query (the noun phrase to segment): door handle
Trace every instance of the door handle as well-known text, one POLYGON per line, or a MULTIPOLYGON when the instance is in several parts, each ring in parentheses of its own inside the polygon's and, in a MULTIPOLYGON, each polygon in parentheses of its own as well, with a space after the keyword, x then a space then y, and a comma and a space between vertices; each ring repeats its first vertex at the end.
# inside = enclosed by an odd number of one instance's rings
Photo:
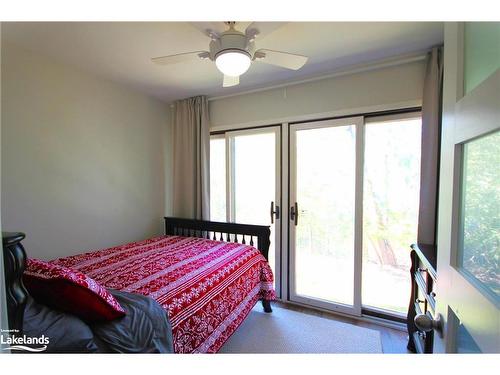
POLYGON ((438 333, 440 337, 443 337, 443 320, 441 314, 437 315, 436 319, 434 319, 428 314, 420 314, 416 315, 414 319, 414 323, 418 330, 425 332, 429 332, 434 330, 438 333))
POLYGON ((280 210, 278 205, 274 206, 274 201, 272 201, 271 204, 270 212, 271 220, 271 224, 275 223, 274 222, 274 219, 277 219, 276 220, 280 218, 280 210))
POLYGON ((294 221, 295 226, 299 225, 298 224, 298 215, 299 211, 298 210, 298 205, 296 201, 294 205, 290 209, 290 218, 293 222, 294 221))

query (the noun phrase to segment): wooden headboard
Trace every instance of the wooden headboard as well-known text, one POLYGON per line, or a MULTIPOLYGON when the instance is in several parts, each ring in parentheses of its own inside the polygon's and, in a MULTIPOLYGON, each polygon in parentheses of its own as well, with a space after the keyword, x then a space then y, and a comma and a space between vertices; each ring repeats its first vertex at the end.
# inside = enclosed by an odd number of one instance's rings
POLYGON ((22 278, 25 267, 26 259, 26 254, 21 242, 25 237, 25 233, 2 232, 4 267, 5 285, 9 330, 15 330, 14 335, 21 335, 22 333, 24 312, 26 303, 28 298, 28 293, 23 283, 22 278))
POLYGON ((256 247, 268 261, 270 242, 270 227, 263 225, 255 225, 232 223, 218 222, 171 217, 165 217, 165 235, 174 235, 196 237, 216 240, 228 242, 238 242, 256 247))
MULTIPOLYGON (((178 218, 172 217, 165 217, 165 235, 173 235, 195 237, 210 239, 228 242, 237 242, 254 246, 259 250, 266 260, 269 260, 268 256, 270 244, 270 227, 263 225, 255 225, 232 223, 218 222, 178 218)), ((263 299, 262 303, 265 313, 272 313, 270 301, 263 299)))

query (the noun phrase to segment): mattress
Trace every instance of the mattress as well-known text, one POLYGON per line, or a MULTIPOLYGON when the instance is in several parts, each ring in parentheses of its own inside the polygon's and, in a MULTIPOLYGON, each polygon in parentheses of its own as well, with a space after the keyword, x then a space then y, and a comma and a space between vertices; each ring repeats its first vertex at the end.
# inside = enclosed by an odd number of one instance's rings
POLYGON ((276 297, 273 287, 273 274, 266 260, 257 249, 249 245, 216 241, 191 237, 169 236, 162 236, 142 241, 57 259, 52 262, 81 271, 108 288, 145 295, 153 298, 167 311, 172 328, 175 353, 216 353, 241 323, 259 299, 272 300, 276 297))

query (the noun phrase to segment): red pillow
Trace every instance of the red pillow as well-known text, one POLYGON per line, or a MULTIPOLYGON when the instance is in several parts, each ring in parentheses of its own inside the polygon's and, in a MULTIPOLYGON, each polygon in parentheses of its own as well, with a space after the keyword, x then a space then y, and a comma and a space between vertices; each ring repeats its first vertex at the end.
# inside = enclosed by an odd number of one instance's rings
POLYGON ((105 288, 83 273, 63 266, 35 259, 28 259, 23 278, 24 283, 27 289, 36 301, 62 311, 68 312, 77 316, 86 321, 108 321, 125 315, 125 312, 118 302, 105 288))

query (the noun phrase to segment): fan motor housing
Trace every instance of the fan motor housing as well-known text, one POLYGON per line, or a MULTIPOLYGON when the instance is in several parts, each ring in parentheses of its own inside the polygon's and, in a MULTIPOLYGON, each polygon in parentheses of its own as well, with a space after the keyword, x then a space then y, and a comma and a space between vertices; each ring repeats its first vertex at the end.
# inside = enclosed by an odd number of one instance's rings
POLYGON ((211 60, 215 60, 218 55, 224 52, 229 51, 239 51, 248 54, 251 59, 253 59, 254 48, 253 47, 253 43, 249 43, 246 35, 242 33, 235 30, 228 30, 221 35, 217 40, 213 40, 210 44, 210 56, 211 60))

